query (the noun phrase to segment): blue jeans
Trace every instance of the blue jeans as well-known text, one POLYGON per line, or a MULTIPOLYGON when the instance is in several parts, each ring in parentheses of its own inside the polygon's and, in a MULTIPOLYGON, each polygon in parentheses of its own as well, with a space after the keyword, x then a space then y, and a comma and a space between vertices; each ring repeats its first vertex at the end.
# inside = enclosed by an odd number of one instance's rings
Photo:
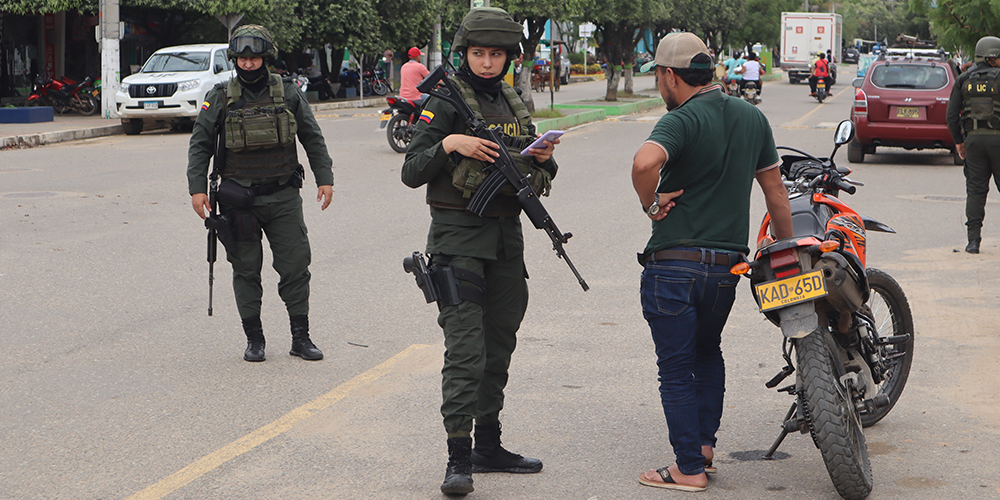
POLYGON ((646 262, 642 275, 640 292, 644 318, 649 324, 657 356, 661 400, 669 431, 669 439, 675 453, 677 465, 683 474, 692 475, 704 472, 704 457, 701 450, 702 445, 715 446, 722 413, 725 387, 725 370, 721 347, 721 334, 734 301, 739 277, 729 273, 729 266, 676 260, 646 262))

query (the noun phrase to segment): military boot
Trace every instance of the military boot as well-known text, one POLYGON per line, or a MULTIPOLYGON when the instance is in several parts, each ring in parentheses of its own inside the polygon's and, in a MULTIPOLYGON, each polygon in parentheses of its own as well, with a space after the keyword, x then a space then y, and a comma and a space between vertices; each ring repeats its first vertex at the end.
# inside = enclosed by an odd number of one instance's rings
POLYGON ((449 495, 465 495, 474 491, 472 475, 472 464, 471 459, 472 449, 472 438, 461 438, 457 437, 447 439, 449 455, 449 461, 447 466, 445 479, 440 488, 443 493, 449 495))
POLYGON ((533 458, 526 458, 521 455, 510 452, 502 447, 500 438, 501 428, 499 421, 489 424, 475 426, 475 447, 472 452, 473 473, 497 472, 520 473, 536 473, 540 471, 543 465, 540 460, 533 458))
POLYGON ((980 253, 981 238, 977 238, 973 239, 970 239, 968 244, 966 248, 965 247, 965 252, 972 254, 976 254, 980 253))
POLYGON ((323 353, 314 345, 309 336, 309 327, 308 316, 304 315, 290 317, 290 321, 292 340, 290 355, 298 356, 306 360, 319 360, 323 359, 323 353))
POLYGON ((265 341, 260 316, 253 317, 242 319, 242 324, 248 341, 244 356, 245 361, 254 362, 265 361, 265 341))

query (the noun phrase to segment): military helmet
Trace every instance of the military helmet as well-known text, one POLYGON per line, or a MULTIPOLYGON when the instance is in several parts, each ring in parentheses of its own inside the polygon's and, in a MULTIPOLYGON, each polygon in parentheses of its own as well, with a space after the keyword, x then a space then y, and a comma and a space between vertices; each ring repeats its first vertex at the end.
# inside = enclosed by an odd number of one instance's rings
POLYGON ((470 46, 491 47, 502 48, 506 50, 508 59, 516 58, 521 52, 521 42, 523 38, 523 28, 503 9, 486 7, 473 9, 465 16, 455 36, 452 46, 452 51, 463 52, 470 46))
POLYGON ((244 25, 237 28, 233 33, 232 37, 229 42, 229 47, 227 51, 227 55, 230 59, 234 59, 238 57, 252 57, 257 56, 262 57, 266 60, 273 60, 277 59, 277 49, 272 36, 268 30, 264 27, 259 25, 244 25))
POLYGON ((978 60, 982 60, 986 58, 995 58, 1000 57, 1000 38, 992 36, 987 36, 980 39, 977 43, 975 49, 975 58, 978 60))

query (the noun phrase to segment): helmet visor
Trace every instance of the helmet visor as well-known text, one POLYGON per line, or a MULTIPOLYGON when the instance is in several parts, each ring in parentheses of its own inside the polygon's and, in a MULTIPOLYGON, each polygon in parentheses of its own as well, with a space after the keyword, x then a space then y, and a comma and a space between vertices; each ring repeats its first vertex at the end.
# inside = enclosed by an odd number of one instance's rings
POLYGON ((229 47, 235 54, 240 54, 248 50, 252 53, 261 55, 273 50, 273 44, 260 37, 243 35, 235 37, 230 41, 229 47))

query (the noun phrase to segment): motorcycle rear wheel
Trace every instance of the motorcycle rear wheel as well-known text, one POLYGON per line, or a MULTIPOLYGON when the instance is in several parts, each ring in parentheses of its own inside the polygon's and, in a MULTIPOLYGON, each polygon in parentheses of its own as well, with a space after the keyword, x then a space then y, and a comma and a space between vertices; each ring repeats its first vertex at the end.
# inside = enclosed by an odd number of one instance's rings
POLYGON ((391 117, 387 126, 387 137, 389 144, 394 151, 398 153, 406 153, 410 139, 410 133, 407 129, 409 115, 400 114, 396 114, 391 117))
POLYGON ((89 116, 94 115, 97 111, 99 107, 94 98, 91 94, 83 94, 79 96, 79 102, 76 109, 82 114, 80 115, 89 116))
POLYGON ((862 313, 873 319, 877 332, 871 332, 881 338, 907 334, 911 334, 907 342, 896 344, 888 344, 878 349, 879 356, 887 365, 889 369, 884 380, 878 386, 878 391, 865 397, 872 397, 880 392, 889 398, 889 404, 872 412, 867 412, 861 415, 861 421, 864 427, 870 427, 884 418, 897 402, 907 381, 913 358, 914 339, 913 320, 907 299, 899 284, 889 274, 874 268, 869 268, 866 273, 868 278, 870 293, 868 301, 862 308, 862 313), (885 362, 885 358, 894 357, 891 361, 885 362))
POLYGON ((796 385, 814 442, 819 449, 831 479, 838 493, 847 500, 861 500, 869 495, 873 487, 873 477, 865 438, 859 416, 850 393, 841 385, 839 378, 844 370, 831 350, 833 341, 823 327, 806 336, 795 340, 798 379, 796 385))

